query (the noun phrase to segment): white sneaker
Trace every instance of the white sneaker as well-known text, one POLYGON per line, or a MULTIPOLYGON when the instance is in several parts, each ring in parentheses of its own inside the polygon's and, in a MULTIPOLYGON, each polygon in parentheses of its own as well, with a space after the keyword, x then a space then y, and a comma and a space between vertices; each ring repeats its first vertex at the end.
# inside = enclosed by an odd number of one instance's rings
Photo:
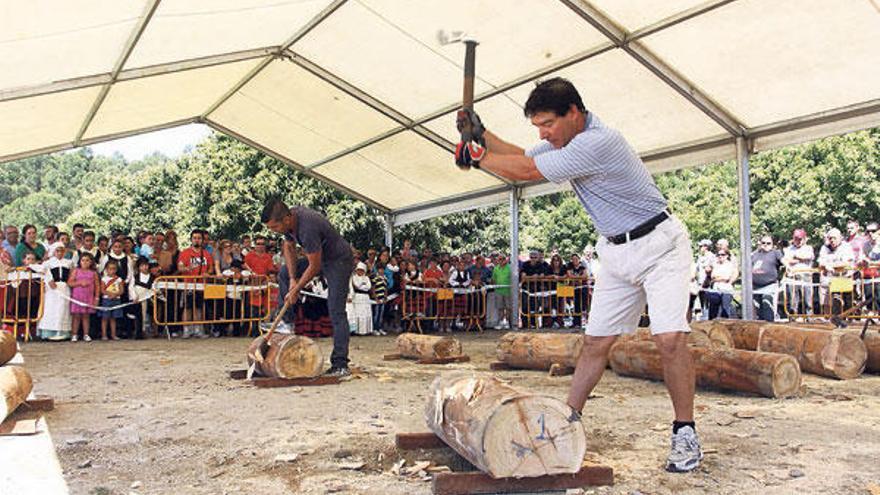
POLYGON ((666 470, 670 472, 688 472, 698 468, 703 457, 703 455, 697 434, 693 428, 689 426, 680 427, 678 432, 672 435, 671 440, 671 450, 667 459, 666 470))
POLYGON ((73 335, 70 340, 72 342, 77 342, 78 338, 77 339, 77 335, 73 335))
POLYGON ((85 334, 83 338, 83 341, 87 342, 91 342, 92 340, 92 338, 87 334, 85 334))

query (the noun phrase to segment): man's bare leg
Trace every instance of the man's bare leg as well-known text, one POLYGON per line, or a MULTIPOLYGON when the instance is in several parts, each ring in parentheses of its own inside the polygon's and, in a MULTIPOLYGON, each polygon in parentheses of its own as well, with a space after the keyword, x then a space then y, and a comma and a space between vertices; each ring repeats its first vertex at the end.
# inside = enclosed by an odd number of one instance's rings
POLYGON ((652 336, 661 356, 664 369, 664 381, 671 398, 675 414, 675 420, 681 422, 693 422, 693 410, 695 387, 695 377, 692 357, 687 347, 688 333, 680 332, 671 332, 652 336))
POLYGON ((567 403, 576 411, 580 412, 583 408, 586 401, 592 391, 601 378, 606 368, 608 360, 608 355, 610 348, 617 338, 616 336, 600 337, 585 335, 583 348, 574 373, 567 403))

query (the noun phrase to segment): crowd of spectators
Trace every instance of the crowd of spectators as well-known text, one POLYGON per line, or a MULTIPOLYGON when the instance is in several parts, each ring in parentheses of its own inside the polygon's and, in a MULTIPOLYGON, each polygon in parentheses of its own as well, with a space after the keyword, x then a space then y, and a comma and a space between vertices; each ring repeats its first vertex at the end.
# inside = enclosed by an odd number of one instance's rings
MULTIPOLYGON (((186 275, 240 278, 258 276, 275 283, 284 264, 278 238, 259 236, 214 240, 206 230, 192 230, 186 247, 181 246, 174 231, 138 232, 135 237, 115 232, 100 236, 77 223, 68 234, 51 225, 39 232, 35 225, 6 226, 1 233, 0 278, 20 280, 28 292, 4 290, 1 295, 7 320, 11 312, 34 314, 39 301, 32 304, 14 297, 40 297, 33 284, 43 284, 43 314, 33 331, 36 338, 54 340, 141 338, 159 335, 161 329, 181 338, 244 334, 243 325, 182 324, 160 328, 152 320, 152 289, 157 276, 186 275)), ((429 247, 418 250, 406 239, 401 249, 354 249, 348 312, 352 334, 375 335, 404 331, 414 315, 427 318, 441 316, 436 302, 403 307, 402 287, 417 287, 432 295, 445 288, 458 290, 454 293, 485 293, 485 308, 479 306, 480 327, 510 328, 512 299, 518 293, 523 311, 521 326, 555 328, 583 326, 589 303, 590 287, 600 264, 591 245, 565 257, 559 253, 534 250, 518 262, 523 291, 511 287, 510 257, 504 253, 434 253, 429 247), (564 279, 573 286, 569 297, 556 297, 556 282, 564 279)), ((880 233, 876 222, 869 223, 863 233, 858 222, 849 221, 845 235, 836 228, 828 229, 820 246, 810 246, 805 229, 795 229, 790 240, 778 242, 768 235, 760 236, 755 251, 750 253, 755 308, 759 318, 772 321, 792 315, 820 315, 829 304, 839 301, 839 310, 857 300, 867 301, 867 311, 877 312, 880 302, 874 300, 880 284, 880 233), (849 299, 841 298, 832 280, 840 277, 855 281, 849 299)), ((691 316, 702 319, 738 316, 735 297, 741 266, 726 239, 699 241, 691 289, 691 316)), ((300 302, 284 319, 311 335, 330 335, 326 306, 326 282, 319 275, 306 287, 300 302)), ((165 303, 179 322, 202 322, 209 318, 191 295, 165 303)), ((448 332, 467 327, 458 313, 472 315, 474 308, 460 308, 456 301, 455 309, 422 329, 448 332)), ((271 306, 257 293, 249 294, 247 307, 271 306)), ((306 259, 299 255, 296 278, 305 271, 306 259)), ((282 297, 274 289, 271 307, 282 297)), ((251 316, 238 311, 236 317, 251 316)))
MULTIPOLYGON (((862 300, 865 312, 876 314, 880 308, 880 302, 876 299, 880 285, 880 234, 877 221, 868 223, 863 232, 859 221, 851 220, 846 223, 846 234, 835 228, 827 229, 820 245, 811 246, 805 229, 794 229, 790 240, 774 240, 769 234, 759 237, 756 249, 750 254, 753 296, 757 317, 768 322, 790 317, 801 318, 839 313, 862 300)), ((740 264, 731 251, 726 240, 720 239, 714 244, 707 238, 699 242, 699 251, 695 259, 691 296, 691 308, 697 308, 699 318, 736 317, 738 313, 734 307, 734 285, 740 278, 740 264)))

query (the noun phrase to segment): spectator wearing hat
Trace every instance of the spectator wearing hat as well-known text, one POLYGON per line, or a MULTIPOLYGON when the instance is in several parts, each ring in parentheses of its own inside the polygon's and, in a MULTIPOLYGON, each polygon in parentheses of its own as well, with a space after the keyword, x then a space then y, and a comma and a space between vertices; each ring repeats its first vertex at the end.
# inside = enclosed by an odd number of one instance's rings
POLYGON ((703 289, 709 288, 711 284, 711 275, 712 267, 715 262, 715 255, 712 251, 712 241, 708 239, 703 239, 698 242, 699 248, 695 263, 695 280, 699 288, 698 297, 699 297, 701 312, 701 319, 708 319, 708 303, 707 294, 703 289))
POLYGON ((751 254, 752 268, 752 275, 753 297, 754 301, 757 306, 757 315, 759 319, 771 322, 775 321, 777 302, 779 270, 783 265, 783 254, 775 248, 771 236, 765 235, 760 238, 758 249, 751 254))
POLYGON ((372 321, 371 298, 370 300, 371 281, 367 273, 367 266, 362 262, 357 262, 355 271, 350 280, 350 289, 349 302, 350 306, 347 312, 349 316, 349 323, 352 333, 359 335, 368 335, 373 333, 372 321))
POLYGON ((735 315, 732 304, 734 291, 733 283, 737 280, 739 274, 736 264, 732 261, 729 250, 723 247, 717 250, 715 265, 714 263, 711 276, 712 280, 711 292, 709 292, 709 319, 713 319, 719 316, 726 318, 731 318, 735 315))
POLYGON ((839 229, 831 228, 826 233, 826 242, 820 250, 819 258, 820 278, 820 288, 819 292, 820 304, 824 309, 828 298, 829 287, 832 278, 839 277, 851 277, 853 272, 853 266, 855 262, 855 257, 852 248, 843 238, 842 234, 839 229))
POLYGON ((813 311, 813 275, 812 268, 815 257, 814 248, 806 243, 807 235, 805 229, 799 228, 793 231, 792 238, 789 245, 783 251, 783 262, 786 272, 786 279, 785 288, 787 304, 787 310, 790 315, 811 315, 813 311))

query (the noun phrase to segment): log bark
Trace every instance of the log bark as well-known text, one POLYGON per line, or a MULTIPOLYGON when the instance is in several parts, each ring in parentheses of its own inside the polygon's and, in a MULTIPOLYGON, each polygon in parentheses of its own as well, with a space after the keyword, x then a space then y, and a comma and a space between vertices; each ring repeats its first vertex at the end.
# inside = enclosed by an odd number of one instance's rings
POLYGON ((15 336, 11 333, 0 330, 0 365, 3 365, 10 361, 17 353, 17 345, 15 336))
MULTIPOLYGON (((867 353, 865 372, 874 373, 880 373, 880 334, 877 327, 869 326, 867 332, 862 340, 865 345, 867 353)), ((827 323, 797 323, 796 326, 815 330, 838 331, 834 325, 827 323)), ((852 324, 844 330, 857 336, 861 336, 861 324, 852 324)))
POLYGON ((738 320, 711 320, 710 324, 725 327, 729 330, 737 348, 787 354, 796 358, 803 372, 840 379, 849 379, 856 378, 864 371, 868 357, 868 351, 865 343, 854 333, 838 330, 832 331, 801 327, 797 325, 738 320))
POLYGON ((583 346, 583 337, 581 333, 573 334, 509 332, 502 336, 498 342, 496 351, 498 360, 512 367, 539 370, 549 370, 554 363, 571 368, 575 368, 583 346))
POLYGON ((249 347, 247 354, 249 367, 256 361, 256 353, 260 352, 263 356, 263 363, 256 362, 255 373, 262 376, 285 378, 302 378, 318 376, 322 371, 324 360, 323 355, 317 344, 311 339, 305 336, 282 334, 274 334, 271 339, 271 345, 267 346, 264 336, 260 336, 253 340, 249 347))
POLYGON ((760 322, 742 320, 724 319, 717 319, 704 321, 690 322, 691 329, 700 331, 710 335, 717 335, 726 332, 732 343, 733 348, 746 350, 757 350, 758 340, 760 334, 760 330, 756 325, 760 322))
POLYGON ((448 336, 437 336, 408 333, 403 333, 396 338, 396 346, 399 352, 403 357, 419 359, 426 358, 445 358, 462 356, 462 347, 459 340, 448 336))
POLYGON ((15 411, 18 406, 24 402, 32 390, 33 385, 31 376, 26 369, 20 366, 10 365, 0 367, 0 393, 2 393, 3 399, 0 403, 0 422, 6 419, 8 415, 15 411))
MULTIPOLYGON (((797 394, 801 384, 801 373, 797 361, 789 355, 731 349, 696 347, 688 347, 694 360, 696 383, 701 387, 750 393, 773 398, 789 397, 797 394)), ((620 375, 659 380, 663 380, 663 367, 660 354, 653 342, 641 341, 617 342, 611 349, 609 357, 612 369, 620 375)))
MULTIPOLYGON (((703 327, 692 328, 688 336, 688 344, 692 346, 712 348, 733 348, 733 339, 730 334, 725 328, 719 327, 711 328, 703 327)), ((653 341, 653 337, 649 328, 639 328, 635 333, 629 334, 625 334, 618 338, 618 341, 653 341)))
POLYGON ((431 385, 426 411, 427 426, 451 447, 480 470, 495 478, 520 478, 579 472, 586 450, 586 437, 583 425, 579 420, 571 420, 571 409, 561 401, 554 398, 523 392, 496 378, 465 373, 450 373, 439 376, 431 385))

